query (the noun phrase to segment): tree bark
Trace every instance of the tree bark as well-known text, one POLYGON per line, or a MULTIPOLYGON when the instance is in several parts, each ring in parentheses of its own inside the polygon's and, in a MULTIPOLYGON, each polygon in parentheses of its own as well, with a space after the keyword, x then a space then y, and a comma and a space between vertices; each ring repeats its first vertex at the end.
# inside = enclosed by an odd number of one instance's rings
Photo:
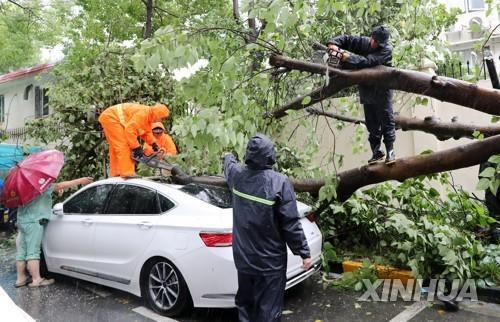
POLYGON ((239 24, 240 24, 240 19, 239 4, 239 0, 234 0, 232 1, 233 5, 233 18, 234 18, 236 23, 239 24))
POLYGON ((287 109, 299 109, 311 105, 332 95, 342 89, 354 85, 383 86, 387 88, 424 95, 448 102, 460 105, 493 115, 500 115, 500 90, 483 88, 470 83, 450 78, 432 75, 420 72, 393 68, 384 66, 379 66, 357 70, 342 70, 319 64, 289 58, 285 56, 275 54, 270 56, 270 65, 277 67, 284 67, 291 70, 297 70, 319 74, 328 74, 331 78, 329 86, 314 90, 310 95, 312 99, 309 104, 302 104, 303 97, 294 100, 288 104, 271 112, 270 115, 277 118, 283 117, 287 109))
POLYGON ((154 7, 153 0, 143 0, 143 2, 146 7, 146 17, 144 33, 144 39, 147 39, 151 38, 152 34, 152 23, 153 11, 154 7))
MULTIPOLYGON (((433 117, 427 117, 423 120, 396 115, 395 118, 396 129, 400 129, 404 131, 408 131, 415 130, 425 132, 434 135, 439 140, 443 141, 452 138, 457 139, 464 138, 474 138, 473 133, 477 131, 483 134, 484 137, 488 137, 500 134, 500 126, 481 126, 469 124, 464 124, 453 122, 442 122, 438 119, 433 117)), ((305 109, 311 114, 321 115, 342 121, 357 124, 365 124, 365 120, 345 116, 323 111, 309 107, 305 109)))
MULTIPOLYGON (((338 173, 337 199, 340 201, 345 201, 358 189, 365 186, 390 180, 395 180, 402 181, 409 178, 468 167, 484 162, 492 155, 500 153, 500 134, 486 139, 454 148, 425 155, 421 155, 397 159, 396 163, 390 166, 380 163, 363 166, 338 173)), ((226 182, 224 178, 220 177, 211 177, 207 176, 199 177, 191 177, 184 173, 180 168, 176 166, 172 170, 172 178, 174 182, 179 184, 198 183, 220 186, 226 186, 226 182)), ((296 192, 308 192, 314 194, 318 194, 320 188, 325 184, 325 180, 301 180, 291 179, 296 192)))

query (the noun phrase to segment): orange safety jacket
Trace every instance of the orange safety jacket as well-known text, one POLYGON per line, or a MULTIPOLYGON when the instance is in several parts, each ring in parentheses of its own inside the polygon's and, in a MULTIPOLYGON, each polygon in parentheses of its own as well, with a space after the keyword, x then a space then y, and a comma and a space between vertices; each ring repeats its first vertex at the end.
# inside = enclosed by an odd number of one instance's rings
POLYGON ((156 142, 156 140, 151 131, 152 124, 154 120, 168 117, 169 113, 168 108, 162 104, 158 104, 153 106, 149 106, 133 103, 124 103, 111 106, 101 113, 100 119, 107 117, 112 118, 120 122, 124 128, 125 138, 130 149, 134 149, 140 146, 140 144, 136 138, 139 137, 146 142, 151 145, 156 142))
MULTIPOLYGON (((161 122, 157 122, 152 125, 152 129, 158 128, 162 128, 164 132, 159 138, 155 137, 158 147, 163 150, 168 155, 177 155, 177 149, 175 144, 173 140, 170 135, 166 133, 166 130, 164 126, 161 122)), ((152 148, 148 143, 144 143, 144 152, 146 155, 150 155, 154 153, 153 149, 152 148)))

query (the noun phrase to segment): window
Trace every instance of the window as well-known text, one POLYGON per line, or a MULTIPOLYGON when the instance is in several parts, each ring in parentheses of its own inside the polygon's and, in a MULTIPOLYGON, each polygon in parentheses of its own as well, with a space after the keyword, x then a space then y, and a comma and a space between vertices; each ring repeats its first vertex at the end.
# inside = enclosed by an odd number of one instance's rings
POLYGON ((106 210, 106 214, 134 215, 149 214, 158 214, 160 213, 157 195, 156 191, 136 186, 120 184, 116 186, 116 187, 112 194, 106 210))
POLYGON ((175 204, 167 198, 162 195, 158 194, 160 205, 161 212, 163 213, 169 210, 175 206, 175 204))
POLYGON ((232 196, 230 192, 227 188, 200 184, 188 184, 181 188, 180 190, 203 201, 221 208, 232 208, 232 196))
POLYGON ((0 95, 0 123, 4 123, 5 121, 5 110, 4 95, 0 95))
POLYGON ((485 7, 484 0, 468 0, 468 7, 469 11, 485 10, 484 9, 485 7))
POLYGON ((35 117, 38 118, 43 117, 49 115, 49 104, 48 89, 44 88, 40 88, 39 86, 35 87, 35 117))
POLYGON ((93 187, 85 190, 80 193, 72 198, 67 202, 63 206, 63 212, 70 214, 98 214, 103 213, 104 207, 109 193, 114 185, 107 184, 93 187))

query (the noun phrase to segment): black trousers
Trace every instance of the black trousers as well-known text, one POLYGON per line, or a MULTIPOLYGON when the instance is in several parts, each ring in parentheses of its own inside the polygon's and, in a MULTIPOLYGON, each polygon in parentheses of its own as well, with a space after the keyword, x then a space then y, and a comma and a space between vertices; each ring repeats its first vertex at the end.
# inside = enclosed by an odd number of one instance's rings
POLYGON ((378 104, 363 104, 366 124, 369 134, 369 142, 373 152, 380 147, 382 136, 383 136, 386 147, 392 147, 395 140, 395 126, 394 115, 391 102, 389 102, 378 104))
POLYGON ((280 272, 270 275, 254 275, 242 273, 238 271, 238 289, 235 300, 238 311, 239 318, 239 322, 280 322, 283 308, 283 301, 286 282, 286 271, 280 272))

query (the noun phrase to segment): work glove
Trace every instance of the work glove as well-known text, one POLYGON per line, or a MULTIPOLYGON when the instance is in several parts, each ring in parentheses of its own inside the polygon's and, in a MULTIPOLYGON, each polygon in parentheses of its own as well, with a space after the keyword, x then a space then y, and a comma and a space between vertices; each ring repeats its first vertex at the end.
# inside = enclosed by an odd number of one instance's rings
POLYGON ((133 159, 139 159, 143 157, 144 153, 142 148, 140 147, 136 147, 138 148, 133 149, 132 155, 133 159))
POLYGON ((156 142, 152 144, 152 148, 154 152, 158 152, 160 150, 159 147, 156 142))

